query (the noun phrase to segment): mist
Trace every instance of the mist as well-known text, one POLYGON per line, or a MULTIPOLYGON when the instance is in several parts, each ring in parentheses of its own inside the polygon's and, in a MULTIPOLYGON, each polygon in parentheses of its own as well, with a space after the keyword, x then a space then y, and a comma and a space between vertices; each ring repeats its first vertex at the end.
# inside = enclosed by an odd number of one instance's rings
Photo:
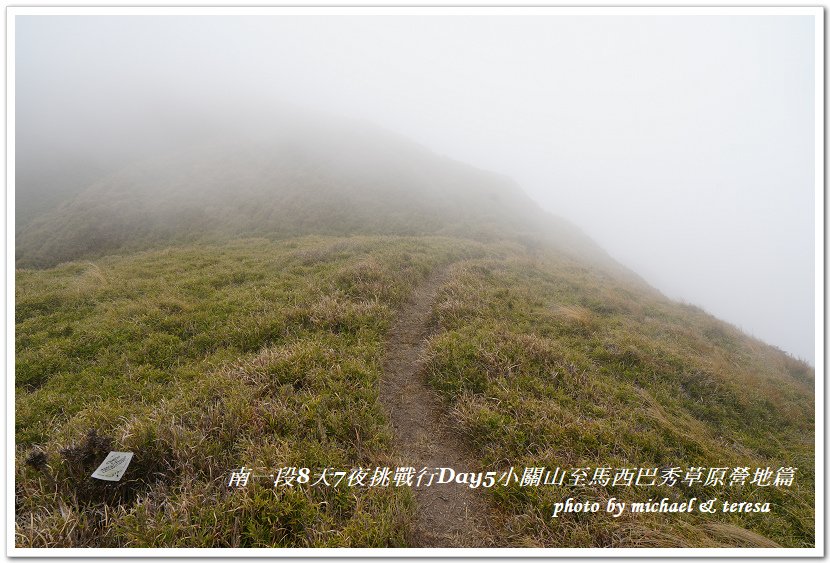
POLYGON ((124 16, 17 16, 15 73, 18 230, 38 206, 54 206, 84 189, 93 180, 137 161, 214 139, 257 131, 257 115, 299 111, 373 123, 446 157, 510 178, 545 210, 570 220, 613 256, 671 298, 689 302, 814 365, 815 349, 815 102, 813 18, 790 16, 447 16, 124 16))

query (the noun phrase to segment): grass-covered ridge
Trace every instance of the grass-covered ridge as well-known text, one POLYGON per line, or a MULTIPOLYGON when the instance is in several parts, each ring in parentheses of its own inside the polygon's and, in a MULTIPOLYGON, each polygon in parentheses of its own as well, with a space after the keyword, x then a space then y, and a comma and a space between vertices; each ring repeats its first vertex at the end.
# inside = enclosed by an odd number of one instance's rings
POLYGON ((435 335, 430 340, 426 369, 464 435, 485 466, 793 465, 799 468, 794 488, 752 492, 777 504, 772 514, 704 518, 670 516, 627 518, 548 516, 551 503, 569 496, 625 497, 621 491, 497 488, 490 493, 500 515, 505 546, 757 545, 765 540, 792 547, 813 545, 813 369, 689 306, 672 303, 656 293, 539 247, 434 237, 312 237, 276 242, 254 239, 216 245, 184 246, 16 273, 16 540, 17 546, 410 546, 413 497, 407 489, 274 488, 267 482, 234 491, 225 486, 231 469, 243 464, 272 469, 283 466, 375 467, 395 464, 390 424, 378 398, 385 333, 413 287, 437 268, 449 267, 451 276, 434 306, 435 335), (108 449, 134 451, 133 478, 115 487, 90 486, 89 475, 108 449))
POLYGON ((584 487, 494 488, 495 499, 506 511, 506 525, 515 542, 535 546, 642 546, 649 547, 766 546, 769 540, 787 547, 802 547, 814 545, 814 397, 812 368, 694 308, 674 303, 654 293, 609 280, 572 261, 531 257, 518 252, 504 259, 485 258, 457 264, 435 307, 440 331, 431 341, 428 368, 431 382, 449 400, 455 421, 478 451, 485 466, 610 467, 675 467, 798 466, 798 475, 793 488, 659 487, 632 489, 595 486, 584 487), (617 519, 604 516, 564 515, 553 521, 549 516, 553 503, 570 497, 606 501, 609 497, 638 502, 663 496, 680 500, 691 497, 774 503, 772 514, 668 515, 630 515, 617 519))
POLYGON ((483 253, 473 246, 461 247, 439 239, 313 239, 276 244, 255 240, 214 247, 187 247, 89 263, 72 263, 50 270, 17 272, 16 319, 16 422, 17 546, 398 546, 406 544, 408 490, 318 489, 314 495, 302 490, 285 493, 264 485, 231 491, 225 486, 231 469, 243 464, 268 469, 293 465, 315 467, 388 466, 390 430, 377 397, 383 336, 394 310, 419 279, 441 263, 483 253), (142 479, 113 489, 91 485, 88 476, 106 448, 136 452, 133 464, 142 479))
POLYGON ((493 240, 524 235, 567 243, 584 254, 605 254, 568 222, 543 212, 512 180, 433 153, 410 140, 364 123, 284 116, 271 122, 259 115, 253 119, 271 124, 261 132, 214 133, 203 141, 132 162, 92 179, 83 189, 57 203, 30 210, 16 237, 16 262, 19 267, 50 267, 66 261, 97 258, 117 253, 164 248, 172 244, 221 243, 238 238, 284 239, 309 235, 345 236, 354 235, 458 236, 493 240))

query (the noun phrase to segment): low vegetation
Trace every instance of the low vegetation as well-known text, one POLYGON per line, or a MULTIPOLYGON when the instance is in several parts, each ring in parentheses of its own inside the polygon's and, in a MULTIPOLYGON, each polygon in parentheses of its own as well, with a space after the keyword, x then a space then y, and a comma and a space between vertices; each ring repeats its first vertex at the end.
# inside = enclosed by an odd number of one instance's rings
POLYGON ((451 279, 440 294, 434 315, 441 330, 431 339, 427 369, 432 384, 446 397, 455 421, 480 454, 482 466, 504 470, 508 467, 591 468, 586 481, 590 481, 596 467, 703 467, 798 467, 793 487, 721 486, 703 488, 702 484, 630 488, 597 485, 493 488, 494 501, 505 510, 505 526, 512 543, 530 546, 702 547, 717 546, 812 546, 814 542, 814 394, 812 368, 690 306, 679 305, 641 287, 607 279, 571 260, 528 257, 518 250, 502 259, 487 257, 454 265, 451 279), (606 502, 611 496, 626 501, 698 498, 772 503, 770 514, 627 514, 617 519, 604 515, 564 514, 550 519, 552 506, 569 498, 606 502))
POLYGON ((16 545, 21 546, 191 546, 406 546, 412 496, 407 489, 314 488, 274 489, 272 479, 252 479, 246 488, 226 487, 232 469, 245 465, 263 473, 283 467, 371 467, 390 465, 390 427, 377 398, 383 335, 395 309, 424 275, 442 263, 483 253, 474 245, 459 246, 440 239, 312 238, 277 244, 255 239, 216 247, 186 247, 90 262, 70 263, 50 270, 17 272, 16 319, 16 545), (109 449, 136 452, 124 481, 114 487, 88 478, 109 449))
POLYGON ((813 370, 692 307, 675 304, 639 283, 617 279, 556 253, 525 245, 432 237, 301 237, 277 242, 257 238, 216 245, 182 246, 16 272, 15 477, 17 547, 410 546, 414 497, 407 488, 274 487, 266 473, 282 467, 375 467, 395 464, 390 423, 378 396, 385 331, 414 286, 436 268, 451 267, 451 277, 437 299, 426 367, 431 384, 442 394, 454 420, 486 468, 533 466, 798 466, 792 488, 716 490, 712 496, 774 503, 772 514, 728 514, 712 516, 639 515, 617 519, 571 515, 549 518, 552 504, 566 498, 707 496, 696 488, 627 495, 611 488, 497 487, 488 492, 500 517, 504 546, 671 546, 758 545, 809 546, 814 544, 813 370), (108 485, 88 477, 110 449, 136 453, 123 481, 108 485), (228 487, 230 472, 243 465, 256 469, 247 487, 228 487))

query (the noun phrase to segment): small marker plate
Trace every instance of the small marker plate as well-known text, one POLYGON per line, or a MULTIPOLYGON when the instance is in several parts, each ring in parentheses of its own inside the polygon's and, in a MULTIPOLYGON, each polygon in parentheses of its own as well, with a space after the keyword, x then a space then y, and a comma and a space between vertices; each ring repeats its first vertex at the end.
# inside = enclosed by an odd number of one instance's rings
POLYGON ((111 451, 105 459, 92 475, 93 478, 109 481, 119 481, 126 470, 133 456, 133 452, 123 452, 111 451))

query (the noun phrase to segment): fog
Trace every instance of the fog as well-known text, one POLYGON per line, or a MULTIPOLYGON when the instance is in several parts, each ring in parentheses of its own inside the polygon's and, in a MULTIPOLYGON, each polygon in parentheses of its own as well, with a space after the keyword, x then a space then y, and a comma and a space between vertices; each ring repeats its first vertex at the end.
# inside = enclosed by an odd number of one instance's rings
POLYGON ((545 209, 571 220, 616 258, 668 296, 691 303, 814 365, 815 315, 814 34, 812 17, 730 16, 514 16, 339 16, 21 17, 16 18, 16 114, 18 165, 18 222, 39 203, 78 191, 92 178, 148 154, 186 145, 217 129, 213 117, 270 108, 296 108, 365 120, 404 135, 440 154, 511 177, 545 209))

